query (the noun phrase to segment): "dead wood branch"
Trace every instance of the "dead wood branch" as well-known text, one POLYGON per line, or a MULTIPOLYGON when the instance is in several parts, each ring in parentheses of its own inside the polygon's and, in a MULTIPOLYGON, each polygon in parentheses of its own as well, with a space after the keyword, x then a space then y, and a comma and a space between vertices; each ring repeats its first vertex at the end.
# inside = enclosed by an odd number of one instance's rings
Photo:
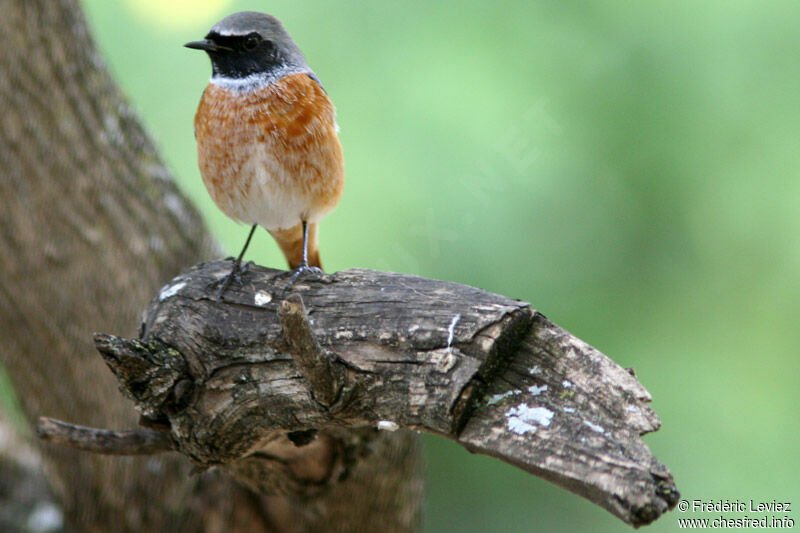
POLYGON ((158 431, 146 429, 139 429, 128 431, 113 431, 86 427, 67 423, 49 418, 41 417, 38 422, 37 435, 44 440, 73 447, 85 451, 110 455, 150 455, 174 450, 168 434, 164 431, 158 431))
POLYGON ((401 428, 434 433, 456 441, 474 452, 494 456, 591 500, 633 526, 650 523, 677 503, 678 493, 669 470, 654 458, 639 436, 658 429, 660 421, 648 405, 651 397, 633 375, 593 348, 547 320, 527 303, 459 284, 367 270, 352 270, 299 280, 282 301, 288 278, 280 272, 253 266, 245 275, 242 287, 232 287, 221 303, 214 300, 214 282, 229 272, 230 262, 219 261, 199 265, 173 280, 148 307, 138 341, 98 334, 96 345, 145 420, 168 427, 174 447, 201 467, 223 465, 249 486, 266 493, 312 494, 343 478, 363 460, 385 432, 377 430, 401 428))

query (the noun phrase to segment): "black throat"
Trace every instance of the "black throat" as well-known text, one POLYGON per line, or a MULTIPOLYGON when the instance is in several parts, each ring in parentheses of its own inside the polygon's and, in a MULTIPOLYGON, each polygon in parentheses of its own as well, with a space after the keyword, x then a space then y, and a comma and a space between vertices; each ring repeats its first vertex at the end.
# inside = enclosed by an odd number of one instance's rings
POLYGON ((272 41, 262 40, 253 49, 246 46, 247 36, 233 35, 221 35, 215 32, 207 34, 206 39, 214 42, 220 48, 208 51, 212 64, 213 76, 236 79, 246 78, 255 74, 267 73, 287 66, 288 62, 286 57, 272 41))

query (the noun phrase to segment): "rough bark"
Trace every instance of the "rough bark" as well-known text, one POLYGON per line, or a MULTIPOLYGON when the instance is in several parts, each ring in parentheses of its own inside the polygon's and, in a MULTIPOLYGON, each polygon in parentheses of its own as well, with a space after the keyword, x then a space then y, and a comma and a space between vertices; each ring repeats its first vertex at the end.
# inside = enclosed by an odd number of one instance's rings
POLYGON ((171 445, 200 467, 222 466, 242 482, 265 494, 283 494, 312 507, 317 497, 373 470, 369 465, 371 455, 393 429, 426 431, 452 439, 472 451, 494 456, 583 496, 635 527, 650 523, 676 504, 678 493, 669 470, 653 457, 639 435, 659 429, 660 419, 647 405, 651 397, 633 375, 593 348, 552 323, 526 303, 459 284, 367 270, 353 270, 302 280, 289 288, 286 273, 253 266, 244 276, 242 285, 229 288, 223 301, 215 301, 215 286, 230 270, 231 262, 219 261, 196 266, 164 286, 146 311, 137 340, 98 334, 95 344, 148 425, 168 431, 171 445))
MULTIPOLYGON (((136 425, 136 412, 119 394, 117 383, 94 351, 91 333, 97 330, 132 336, 141 311, 155 290, 183 268, 213 254, 213 246, 197 214, 180 193, 108 73, 93 44, 76 0, 0 0, 0 33, 4 38, 0 57, 0 280, 0 359, 10 375, 25 414, 32 423, 41 414, 99 427, 122 428, 136 425)), ((284 498, 263 498, 215 472, 191 476, 192 465, 178 456, 138 457, 101 457, 48 443, 42 451, 53 488, 64 507, 67 529, 77 531, 275 531, 287 522, 302 527, 311 520, 284 498)), ((391 509, 399 514, 415 515, 418 508, 416 444, 400 435, 384 442, 383 466, 396 475, 372 476, 371 482, 354 488, 347 503, 353 521, 374 512, 360 503, 365 493, 393 490, 411 495, 391 509)))

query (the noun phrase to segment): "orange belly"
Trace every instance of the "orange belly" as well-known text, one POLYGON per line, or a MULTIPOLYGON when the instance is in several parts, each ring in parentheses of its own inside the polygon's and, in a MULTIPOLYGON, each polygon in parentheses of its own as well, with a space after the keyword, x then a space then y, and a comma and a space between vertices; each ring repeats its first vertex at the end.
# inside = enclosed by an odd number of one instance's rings
POLYGON ((304 73, 289 75, 266 87, 242 92, 210 83, 203 94, 195 119, 195 132, 201 176, 215 204, 229 217, 248 224, 258 224, 270 230, 292 228, 302 221, 316 223, 337 205, 344 183, 343 155, 336 131, 334 107, 320 85, 304 73))

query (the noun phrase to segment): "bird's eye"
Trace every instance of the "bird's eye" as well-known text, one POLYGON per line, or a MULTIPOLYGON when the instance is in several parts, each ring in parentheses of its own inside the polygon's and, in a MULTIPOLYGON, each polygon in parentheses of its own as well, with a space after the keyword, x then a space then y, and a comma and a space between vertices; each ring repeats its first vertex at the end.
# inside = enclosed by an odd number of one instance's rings
POLYGON ((255 33, 251 33, 245 37, 243 44, 244 49, 250 51, 255 49, 260 43, 262 39, 259 34, 255 33))

